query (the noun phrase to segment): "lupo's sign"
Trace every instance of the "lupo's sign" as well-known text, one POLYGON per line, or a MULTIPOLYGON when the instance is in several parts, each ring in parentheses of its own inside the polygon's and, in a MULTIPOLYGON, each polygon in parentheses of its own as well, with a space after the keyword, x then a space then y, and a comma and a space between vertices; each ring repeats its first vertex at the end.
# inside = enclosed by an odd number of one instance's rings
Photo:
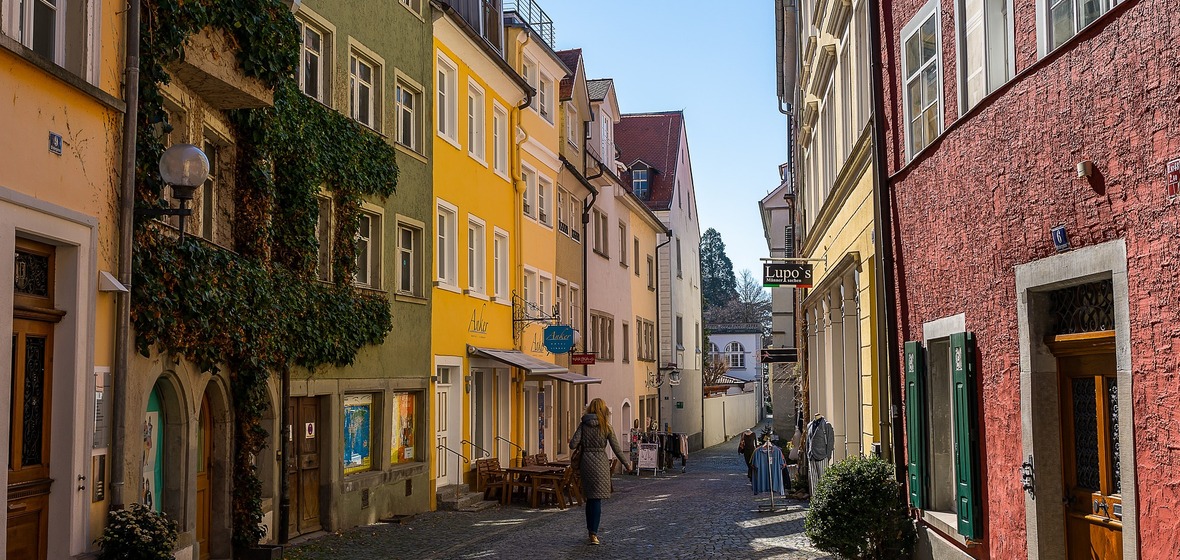
POLYGON ((812 288, 812 265, 804 263, 767 261, 763 263, 763 287, 769 287, 792 286, 798 288, 812 288))

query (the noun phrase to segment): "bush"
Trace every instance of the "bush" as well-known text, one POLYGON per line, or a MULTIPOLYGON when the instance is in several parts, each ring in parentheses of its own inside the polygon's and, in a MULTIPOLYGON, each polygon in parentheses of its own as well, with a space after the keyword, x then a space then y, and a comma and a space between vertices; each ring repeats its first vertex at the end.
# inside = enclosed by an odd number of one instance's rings
POLYGON ((178 535, 177 524, 162 513, 156 512, 140 504, 131 504, 129 508, 110 512, 109 522, 102 535, 96 542, 101 548, 99 560, 172 560, 174 547, 178 535))
POLYGON ((833 464, 820 479, 805 522, 805 534, 817 548, 844 558, 867 560, 894 560, 911 557, 916 539, 915 529, 901 501, 902 489, 895 479, 893 466, 879 458, 855 457, 833 464))

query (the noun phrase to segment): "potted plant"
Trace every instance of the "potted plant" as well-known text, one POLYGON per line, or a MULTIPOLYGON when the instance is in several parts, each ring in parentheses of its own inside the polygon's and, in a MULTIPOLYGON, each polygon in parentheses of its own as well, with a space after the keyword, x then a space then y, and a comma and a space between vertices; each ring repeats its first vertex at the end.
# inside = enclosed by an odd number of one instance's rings
POLYGON ((854 457, 839 462, 828 468, 819 481, 805 521, 805 534, 818 549, 850 559, 863 560, 896 560, 911 557, 916 541, 916 531, 901 502, 901 486, 894 478, 894 470, 892 465, 877 457, 854 457))
POLYGON ((172 560, 174 549, 178 534, 177 525, 165 514, 136 503, 125 509, 111 511, 107 525, 102 534, 95 542, 100 546, 99 560, 172 560))

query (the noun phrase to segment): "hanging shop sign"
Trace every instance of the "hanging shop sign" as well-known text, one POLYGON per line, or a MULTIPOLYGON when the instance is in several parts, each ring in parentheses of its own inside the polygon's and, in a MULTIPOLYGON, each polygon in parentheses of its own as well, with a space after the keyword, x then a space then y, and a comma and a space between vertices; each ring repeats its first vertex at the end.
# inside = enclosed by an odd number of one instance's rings
POLYGON ((808 263, 782 262, 769 261, 763 263, 763 286, 772 288, 784 286, 792 286, 798 288, 812 288, 812 265, 808 263))
POLYGON ((574 329, 568 325, 551 325, 544 328, 543 338, 543 342, 546 349, 553 354, 561 354, 571 352, 574 342, 574 329))
POLYGON ((591 353, 572 353, 570 360, 571 365, 593 365, 596 363, 595 358, 595 354, 591 353))
POLYGON ((1167 196, 1170 198, 1180 195, 1180 158, 1169 161, 1166 165, 1167 185, 1167 196))
POLYGON ((760 362, 765 363, 793 363, 798 361, 798 353, 797 348, 766 348, 761 351, 761 357, 760 362))

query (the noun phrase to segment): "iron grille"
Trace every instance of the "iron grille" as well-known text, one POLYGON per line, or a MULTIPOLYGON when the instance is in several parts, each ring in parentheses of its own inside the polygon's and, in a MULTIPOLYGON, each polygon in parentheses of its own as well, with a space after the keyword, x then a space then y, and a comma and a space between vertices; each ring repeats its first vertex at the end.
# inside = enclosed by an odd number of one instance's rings
POLYGON ((1050 293, 1052 312, 1055 322, 1053 333, 1059 335, 1114 330, 1114 308, 1113 283, 1110 279, 1057 290, 1050 293))

